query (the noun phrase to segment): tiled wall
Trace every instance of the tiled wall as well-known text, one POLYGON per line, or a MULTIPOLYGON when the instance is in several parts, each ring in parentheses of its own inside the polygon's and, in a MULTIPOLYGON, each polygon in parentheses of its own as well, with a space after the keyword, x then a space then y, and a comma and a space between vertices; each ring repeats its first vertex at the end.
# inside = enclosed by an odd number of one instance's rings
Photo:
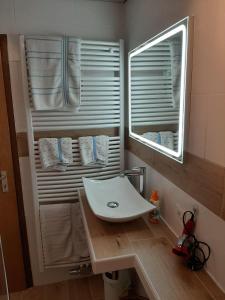
POLYGON ((225 39, 223 39, 225 22, 225 2, 222 0, 213 1, 213 0, 193 0, 189 1, 185 1, 185 5, 182 13, 193 15, 195 20, 194 38, 193 61, 192 90, 190 124, 190 132, 188 144, 188 151, 199 156, 207 159, 220 165, 225 166, 225 143, 224 139, 225 125, 225 61, 224 57, 225 49, 225 39))
MULTIPOLYGON (((128 50, 132 49, 138 45, 179 20, 188 15, 194 16, 193 72, 192 77, 192 89, 191 98, 189 135, 187 138, 187 143, 186 150, 202 158, 204 158, 224 167, 225 163, 225 61, 224 57, 225 49, 224 27, 225 29, 225 0, 219 0, 215 1, 211 0, 160 0, 156 1, 150 0, 145 0, 139 1, 133 0, 129 0, 126 7, 126 18, 127 22, 126 33, 128 50)), ((127 152, 127 167, 140 166, 146 166, 148 175, 147 180, 148 195, 151 189, 158 189, 162 202, 162 215, 168 224, 176 234, 180 234, 181 230, 181 222, 176 210, 192 209, 193 205, 197 205, 199 209, 199 213, 196 231, 198 237, 209 243, 212 249, 212 254, 207 269, 211 275, 221 287, 225 290, 225 273, 224 269, 225 253, 225 241, 223 232, 225 232, 225 222, 219 218, 152 168, 130 152, 127 152)))

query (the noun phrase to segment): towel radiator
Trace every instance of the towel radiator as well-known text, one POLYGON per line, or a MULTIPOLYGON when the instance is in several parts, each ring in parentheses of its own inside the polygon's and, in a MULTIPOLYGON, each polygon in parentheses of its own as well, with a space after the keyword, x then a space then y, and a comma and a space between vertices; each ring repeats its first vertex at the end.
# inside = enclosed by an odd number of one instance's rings
POLYGON ((59 203, 74 202, 78 201, 78 189, 83 187, 82 176, 99 179, 104 179, 116 176, 124 167, 124 72, 123 68, 124 62, 124 46, 122 40, 116 42, 85 40, 81 40, 81 106, 79 112, 57 111, 35 111, 31 100, 29 96, 29 92, 24 44, 24 37, 21 35, 21 55, 23 76, 24 94, 26 108, 28 135, 29 152, 32 178, 32 183, 36 231, 36 235, 38 246, 38 255, 40 270, 44 271, 46 268, 65 267, 69 270, 80 263, 45 266, 43 258, 39 213, 40 205, 55 203, 59 203), (63 135, 72 137, 73 141, 73 164, 64 172, 47 171, 41 169, 38 147, 38 138, 43 137, 59 137, 63 135), (84 135, 97 135, 102 134, 110 135, 109 148, 109 164, 102 168, 91 167, 87 168, 81 165, 77 137, 84 135))

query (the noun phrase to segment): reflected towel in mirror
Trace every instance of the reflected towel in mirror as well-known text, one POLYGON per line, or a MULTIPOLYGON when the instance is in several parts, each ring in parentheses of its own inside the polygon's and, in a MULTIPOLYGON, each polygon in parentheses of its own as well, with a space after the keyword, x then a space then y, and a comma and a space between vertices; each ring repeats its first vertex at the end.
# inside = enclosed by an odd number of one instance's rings
POLYGON ((168 148, 172 150, 174 150, 174 133, 171 131, 162 131, 158 132, 147 132, 143 134, 143 137, 153 142, 168 148))

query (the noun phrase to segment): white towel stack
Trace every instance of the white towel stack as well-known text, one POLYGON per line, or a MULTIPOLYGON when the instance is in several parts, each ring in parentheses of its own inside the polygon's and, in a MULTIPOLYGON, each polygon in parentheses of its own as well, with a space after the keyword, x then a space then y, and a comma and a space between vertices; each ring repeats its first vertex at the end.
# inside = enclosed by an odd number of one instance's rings
POLYGON ((81 137, 79 139, 79 143, 81 159, 83 165, 86 166, 90 166, 97 165, 104 166, 108 164, 109 144, 109 138, 108 136, 100 135, 101 136, 91 137, 93 136, 81 137))
POLYGON ((73 160, 72 149, 72 139, 70 138, 41 138, 43 139, 39 139, 39 149, 40 157, 43 169, 49 169, 54 170, 65 171, 70 164, 72 164, 73 160))
POLYGON ((89 256, 85 233, 83 227, 80 209, 80 204, 78 203, 73 204, 69 203, 65 204, 58 204, 40 205, 40 216, 42 239, 43 250, 44 258, 45 265, 51 265, 63 263, 68 263, 77 262, 83 260, 89 256))

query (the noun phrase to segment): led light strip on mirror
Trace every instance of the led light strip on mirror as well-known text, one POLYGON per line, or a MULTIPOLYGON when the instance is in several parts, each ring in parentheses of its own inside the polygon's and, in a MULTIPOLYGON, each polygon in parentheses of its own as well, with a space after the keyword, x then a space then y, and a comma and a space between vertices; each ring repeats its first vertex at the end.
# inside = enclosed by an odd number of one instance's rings
MULTIPOLYGON (((191 18, 187 17, 146 42, 133 50, 129 52, 128 61, 128 81, 129 113, 129 136, 146 145, 182 163, 183 163, 183 153, 184 147, 187 98, 187 92, 188 68, 187 61, 190 65, 189 55, 190 41, 190 30, 191 18), (177 144, 176 149, 169 148, 153 140, 150 140, 143 136, 134 132, 132 120, 136 118, 139 122, 139 127, 141 123, 141 116, 143 116, 143 125, 150 124, 147 120, 148 115, 153 117, 157 120, 156 115, 158 118, 158 123, 154 123, 161 126, 159 117, 152 109, 152 104, 147 105, 148 101, 159 101, 155 106, 160 107, 160 101, 164 103, 165 106, 166 96, 162 94, 166 92, 165 86, 165 76, 155 76, 149 77, 151 82, 147 87, 146 81, 142 92, 140 89, 142 83, 139 83, 138 90, 139 96, 134 95, 134 89, 132 85, 134 81, 134 76, 131 75, 135 71, 133 67, 134 64, 139 65, 139 61, 142 61, 142 68, 136 68, 136 70, 142 70, 143 75, 148 70, 157 70, 157 67, 166 74, 167 70, 171 64, 164 55, 169 55, 169 52, 165 54, 165 47, 168 39, 172 38, 180 33, 182 38, 180 54, 181 59, 180 62, 179 89, 180 93, 179 98, 179 108, 177 112, 178 119, 178 131, 174 135, 174 141, 176 140, 177 144), (138 100, 140 101, 138 108, 141 108, 141 103, 145 103, 142 108, 142 110, 134 110, 132 106, 134 103, 133 98, 135 98, 135 106, 137 107, 138 100), (157 47, 164 57, 160 57, 156 55, 156 51, 157 47), (164 85, 159 85, 161 79, 164 85), (156 77, 158 78, 158 82, 154 81, 156 77), (158 91, 159 95, 155 95, 158 91), (149 98, 154 98, 153 100, 149 98)), ((162 125, 176 123, 176 111, 170 108, 164 107, 162 115, 162 125)), ((168 99, 170 91, 167 85, 168 99)), ((169 82, 173 78, 168 77, 169 82)), ((156 110, 159 114, 160 109, 156 110)))

